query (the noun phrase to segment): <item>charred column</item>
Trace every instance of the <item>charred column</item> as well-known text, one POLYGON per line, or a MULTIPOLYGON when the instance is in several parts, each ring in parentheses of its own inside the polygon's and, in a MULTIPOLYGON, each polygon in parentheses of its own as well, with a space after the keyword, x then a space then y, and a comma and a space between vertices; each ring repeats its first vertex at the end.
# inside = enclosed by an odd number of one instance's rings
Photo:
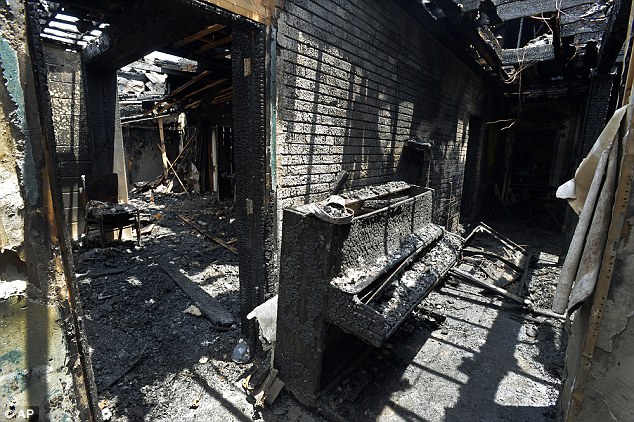
POLYGON ((242 331, 252 345, 258 340, 257 326, 253 320, 247 320, 246 315, 256 306, 274 293, 274 278, 273 274, 275 245, 274 241, 273 202, 271 198, 269 162, 267 158, 268 139, 266 134, 265 111, 265 34, 264 27, 250 31, 234 29, 232 49, 233 86, 234 144, 234 156, 236 168, 236 210, 238 219, 240 285, 240 298, 242 325, 242 331))

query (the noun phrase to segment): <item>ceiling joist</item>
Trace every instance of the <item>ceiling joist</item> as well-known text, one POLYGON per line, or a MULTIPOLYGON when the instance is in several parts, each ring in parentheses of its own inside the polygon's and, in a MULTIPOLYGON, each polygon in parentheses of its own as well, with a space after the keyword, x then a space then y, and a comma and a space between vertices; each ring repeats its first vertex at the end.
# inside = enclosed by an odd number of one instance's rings
POLYGON ((179 48, 189 44, 195 41, 203 38, 226 27, 220 24, 215 24, 207 27, 179 41, 172 46, 174 48, 179 48))
POLYGON ((225 45, 231 43, 233 39, 232 36, 228 36, 214 41, 208 42, 207 43, 207 44, 200 48, 195 51, 195 54, 200 54, 205 52, 211 49, 225 45))

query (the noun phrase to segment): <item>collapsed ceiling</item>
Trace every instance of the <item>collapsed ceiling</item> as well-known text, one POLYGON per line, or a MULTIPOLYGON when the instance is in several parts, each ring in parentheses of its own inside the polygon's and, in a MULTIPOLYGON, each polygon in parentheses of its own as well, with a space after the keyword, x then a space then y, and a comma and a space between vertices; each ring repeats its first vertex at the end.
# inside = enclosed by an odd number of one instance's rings
MULTIPOLYGON (((170 56, 137 60, 122 67, 119 72, 119 89, 123 112, 131 117, 166 114, 170 111, 195 108, 204 103, 215 105, 232 100, 230 51, 232 40, 231 28, 221 24, 207 23, 198 25, 192 21, 190 28, 186 31, 186 35, 161 47, 159 51, 170 56)), ((100 45, 107 45, 109 32, 125 24, 126 15, 131 14, 132 2, 117 0, 100 0, 96 1, 66 0, 57 2, 39 0, 41 38, 71 50, 89 52, 98 49, 100 45)))
MULTIPOLYGON (((619 0, 526 0, 398 0, 396 1, 425 27, 473 68, 483 73, 499 84, 507 95, 515 93, 520 82, 527 91, 532 89, 535 95, 545 92, 563 95, 581 89, 574 84, 589 77, 594 68, 605 75, 610 72, 622 49, 619 34, 627 24, 630 3, 619 0)), ((152 72, 171 70, 171 94, 162 98, 144 98, 158 101, 144 108, 143 115, 162 113, 173 109, 195 108, 204 102, 218 105, 231 99, 230 63, 231 28, 218 24, 207 24, 197 27, 193 23, 187 35, 162 47, 160 51, 196 62, 196 67, 173 63, 149 63, 152 72)), ((118 0, 100 0, 96 1, 64 0, 56 2, 40 0, 40 20, 43 38, 71 49, 93 51, 108 41, 108 34, 112 29, 125 24, 125 18, 135 3, 118 0)))
POLYGON ((610 72, 622 49, 622 42, 614 35, 626 28, 629 5, 617 1, 559 0, 550 1, 538 0, 399 0, 400 4, 413 15, 443 42, 465 60, 477 63, 477 67, 497 82, 503 82, 507 92, 515 91, 521 77, 525 85, 549 83, 556 85, 586 79, 594 68, 605 74, 610 72))

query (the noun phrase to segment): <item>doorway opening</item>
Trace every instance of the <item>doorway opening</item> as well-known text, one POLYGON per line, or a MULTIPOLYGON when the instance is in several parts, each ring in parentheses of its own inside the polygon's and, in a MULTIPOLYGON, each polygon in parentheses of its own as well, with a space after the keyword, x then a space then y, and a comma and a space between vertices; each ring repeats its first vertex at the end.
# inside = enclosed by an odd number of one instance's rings
MULTIPOLYGON (((100 403, 133 419, 155 419, 166 413, 152 397, 189 397, 197 391, 205 391, 230 414, 240 411, 221 399, 230 395, 232 386, 217 378, 235 379, 236 366, 229 363, 233 348, 241 338, 241 315, 245 309, 241 290, 250 290, 249 277, 245 287, 239 278, 242 260, 261 270, 253 255, 263 252, 265 232, 251 234, 266 216, 260 205, 264 200, 264 186, 251 187, 247 181, 265 179, 266 149, 264 93, 265 69, 265 27, 206 2, 193 0, 163 1, 48 2, 39 1, 41 33, 56 142, 68 222, 74 227, 74 259, 100 403), (139 246, 135 236, 118 242, 117 230, 102 248, 103 233, 85 236, 80 176, 118 174, 119 201, 138 208, 142 225, 139 246), (257 210, 246 219, 244 208, 235 204, 249 197, 257 210), (198 367, 200 361, 213 362, 219 373, 198 367), (198 382, 192 386, 192 372, 198 382)), ((175 409, 167 412, 178 420, 184 409, 175 409)))

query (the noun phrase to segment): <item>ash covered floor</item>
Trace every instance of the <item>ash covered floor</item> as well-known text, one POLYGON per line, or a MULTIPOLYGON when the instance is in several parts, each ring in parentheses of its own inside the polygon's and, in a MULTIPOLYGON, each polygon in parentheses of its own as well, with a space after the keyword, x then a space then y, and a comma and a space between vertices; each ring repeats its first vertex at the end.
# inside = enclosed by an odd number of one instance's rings
MULTIPOLYGON (((172 195, 157 195, 153 205, 145 195, 130 201, 140 208, 146 222, 155 224, 151 232, 143 235, 140 248, 132 242, 114 243, 108 248, 81 248, 74 256, 101 407, 107 421, 198 421, 219 420, 314 421, 329 420, 427 421, 498 420, 529 421, 553 420, 565 353, 565 333, 559 320, 528 313, 510 300, 490 295, 481 289, 449 279, 417 308, 384 348, 367 348, 368 356, 326 392, 316 410, 305 409, 284 390, 271 408, 256 411, 240 385, 250 366, 232 363, 231 352, 240 338, 239 322, 226 331, 218 331, 207 318, 186 312, 194 303, 160 267, 183 271, 239 320, 238 256, 206 238, 178 217, 183 214, 209 233, 231 243, 236 233, 232 203, 219 203, 210 196, 179 197, 172 195)), ((488 223, 539 258, 531 266, 528 282, 532 301, 540 308, 549 308, 559 270, 557 262, 564 238, 553 229, 537 227, 530 221, 502 219, 488 223)))

